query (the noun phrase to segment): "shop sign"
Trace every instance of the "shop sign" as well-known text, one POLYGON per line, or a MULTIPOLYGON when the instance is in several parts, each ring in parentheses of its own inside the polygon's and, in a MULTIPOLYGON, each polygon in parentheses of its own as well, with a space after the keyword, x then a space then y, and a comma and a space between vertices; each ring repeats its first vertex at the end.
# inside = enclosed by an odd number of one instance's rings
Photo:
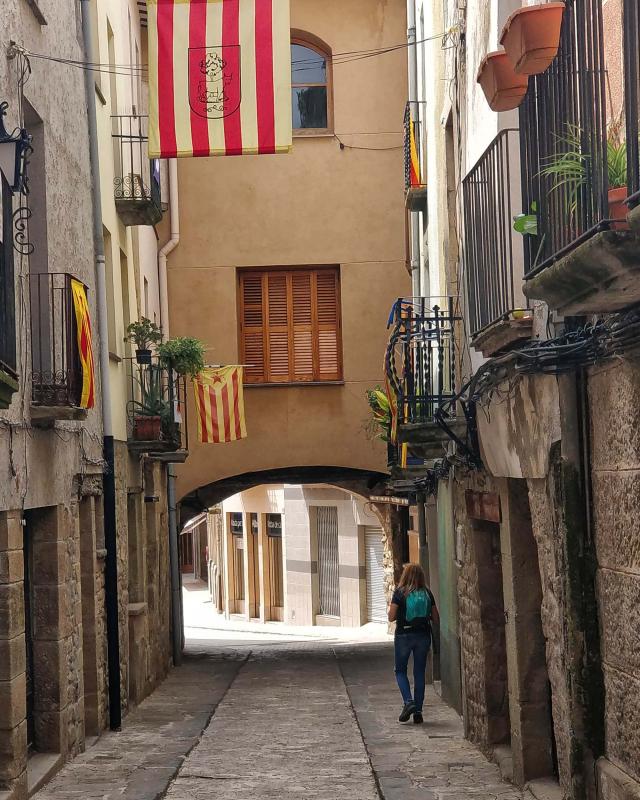
POLYGON ((400 497, 390 496, 372 496, 370 497, 370 501, 376 503, 391 504, 405 506, 409 506, 409 499, 400 497))
POLYGON ((500 498, 498 494, 493 492, 481 492, 468 489, 465 492, 466 510, 469 518, 496 523, 501 523, 501 513, 500 498))
POLYGON ((240 512, 235 512, 231 514, 231 519, 230 523, 231 527, 231 531, 233 535, 242 536, 244 531, 243 526, 243 514, 240 512))
POLYGON ((267 535, 271 537, 278 538, 282 537, 282 514, 267 514, 267 535))
POLYGON ((250 514, 251 526, 251 530, 254 535, 258 535, 259 532, 258 515, 255 513, 250 514))

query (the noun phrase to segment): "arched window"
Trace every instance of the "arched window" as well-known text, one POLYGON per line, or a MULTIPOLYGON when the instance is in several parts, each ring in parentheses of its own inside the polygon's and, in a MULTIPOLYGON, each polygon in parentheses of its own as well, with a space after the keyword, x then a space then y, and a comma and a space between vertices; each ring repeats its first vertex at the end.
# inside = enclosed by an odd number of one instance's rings
POLYGON ((331 128, 331 62, 330 55, 318 46, 302 39, 292 37, 291 48, 292 74, 292 107, 294 131, 300 133, 325 132, 331 128))

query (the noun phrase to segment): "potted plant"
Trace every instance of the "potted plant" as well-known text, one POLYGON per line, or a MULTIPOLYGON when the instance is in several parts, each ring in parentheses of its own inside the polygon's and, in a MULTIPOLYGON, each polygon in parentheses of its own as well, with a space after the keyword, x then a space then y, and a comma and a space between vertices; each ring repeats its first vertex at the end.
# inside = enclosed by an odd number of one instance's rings
POLYGON ((162 421, 170 410, 169 405, 163 396, 161 370, 157 365, 141 366, 140 373, 141 400, 133 402, 134 410, 134 417, 133 438, 139 441, 157 441, 161 439, 162 421))
POLYGON ((127 335, 124 341, 132 341, 136 346, 136 360, 139 365, 151 365, 151 345, 158 345, 162 340, 162 334, 160 328, 153 322, 144 316, 138 321, 133 322, 127 326, 127 335))
POLYGON ((390 442, 391 418, 391 408, 389 400, 385 392, 378 385, 374 388, 366 391, 367 400, 371 410, 372 416, 365 427, 366 431, 372 438, 376 438, 386 442, 390 442))
POLYGON ((511 14, 503 28, 500 40, 511 62, 516 73, 529 76, 542 73, 550 66, 557 54, 559 45, 562 20, 565 6, 564 2, 549 2, 520 7, 511 14))
POLYGON ((180 375, 197 376, 204 368, 204 356, 205 348, 203 343, 198 339, 191 337, 174 337, 158 345, 157 350, 161 365, 166 368, 172 369, 180 375))
POLYGON ((491 109, 496 112, 511 110, 519 106, 526 94, 528 87, 528 77, 515 72, 511 61, 504 50, 489 52, 482 61, 477 77, 477 81, 481 86, 491 109))
MULTIPOLYGON (((541 175, 552 178, 553 184, 552 191, 565 187, 567 191, 568 210, 572 216, 577 209, 580 193, 590 179, 590 154, 584 152, 580 127, 568 124, 566 135, 556 137, 563 146, 562 151, 551 157, 541 171, 541 175)), ((626 143, 620 139, 617 125, 611 125, 607 137, 608 215, 609 220, 619 220, 611 226, 614 230, 629 229, 626 221, 627 209, 625 202, 627 194, 626 184, 627 180, 626 170, 627 164, 626 143)))

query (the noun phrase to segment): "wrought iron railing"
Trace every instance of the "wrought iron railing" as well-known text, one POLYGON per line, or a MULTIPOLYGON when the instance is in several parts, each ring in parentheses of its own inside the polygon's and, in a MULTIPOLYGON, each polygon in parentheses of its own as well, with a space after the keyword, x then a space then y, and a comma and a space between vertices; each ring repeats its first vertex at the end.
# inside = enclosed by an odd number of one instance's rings
POLYGON ((31 358, 32 402, 39 406, 56 407, 75 407, 79 405, 82 385, 82 371, 79 357, 76 322, 71 286, 72 276, 66 273, 30 274, 31 358))
POLYGON ((463 235, 465 272, 466 270, 470 332, 472 336, 526 304, 521 288, 523 272, 523 240, 528 234, 521 235, 514 230, 514 217, 519 213, 521 194, 517 129, 505 129, 499 133, 464 179, 463 186, 464 231, 463 235))
POLYGON ((13 220, 13 213, 12 196, 5 178, 0 174, 0 190, 2 194, 0 206, 0 355, 0 369, 15 377, 17 365, 16 356, 15 294, 14 271, 13 220))
POLYGON ((640 69, 639 50, 640 28, 640 0, 623 0, 623 32, 626 144, 627 169, 628 205, 634 207, 640 203, 640 150, 639 141, 640 87, 640 69))
POLYGON ((421 142, 420 121, 416 119, 411 120, 411 104, 407 103, 405 108, 404 123, 404 166, 405 190, 424 188, 424 182, 421 175, 416 176, 419 178, 418 183, 412 182, 411 171, 411 132, 413 129, 413 136, 415 143, 418 162, 418 170, 421 171, 421 163, 420 150, 421 142))
POLYGON ((576 245, 601 229, 609 227, 608 195, 607 140, 603 20, 601 0, 567 0, 564 12, 558 54, 551 66, 544 73, 530 78, 528 92, 520 108, 521 160, 523 191, 523 212, 536 214, 538 222, 538 235, 524 237, 526 277, 533 276, 576 245), (561 158, 570 154, 572 174, 565 168, 561 158))
POLYGON ((117 207, 126 224, 154 224, 160 220, 162 216, 159 161, 148 158, 148 116, 117 115, 112 117, 112 133, 114 145, 114 193, 117 207))
POLYGON ((462 319, 454 314, 454 298, 442 298, 439 303, 427 298, 400 298, 393 306, 388 325, 391 331, 385 359, 385 366, 388 383, 397 400, 397 424, 433 422, 443 403, 455 397, 456 367, 455 325, 462 319))
POLYGON ((135 359, 128 359, 129 398, 127 406, 128 439, 130 448, 152 453, 181 450, 188 450, 188 441, 186 379, 169 370, 154 357, 149 364, 140 364, 135 359))

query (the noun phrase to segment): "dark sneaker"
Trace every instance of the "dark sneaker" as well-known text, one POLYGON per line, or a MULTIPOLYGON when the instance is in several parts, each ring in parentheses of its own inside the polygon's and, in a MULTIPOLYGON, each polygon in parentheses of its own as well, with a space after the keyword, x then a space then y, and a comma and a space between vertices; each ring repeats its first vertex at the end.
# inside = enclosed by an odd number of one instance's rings
POLYGON ((410 702, 405 704, 401 713, 399 717, 399 722, 404 722, 408 721, 411 716, 415 711, 415 706, 414 702, 410 702))
POLYGON ((423 721, 423 716, 421 712, 415 712, 413 716, 413 720, 414 724, 423 724, 424 720, 423 721))

